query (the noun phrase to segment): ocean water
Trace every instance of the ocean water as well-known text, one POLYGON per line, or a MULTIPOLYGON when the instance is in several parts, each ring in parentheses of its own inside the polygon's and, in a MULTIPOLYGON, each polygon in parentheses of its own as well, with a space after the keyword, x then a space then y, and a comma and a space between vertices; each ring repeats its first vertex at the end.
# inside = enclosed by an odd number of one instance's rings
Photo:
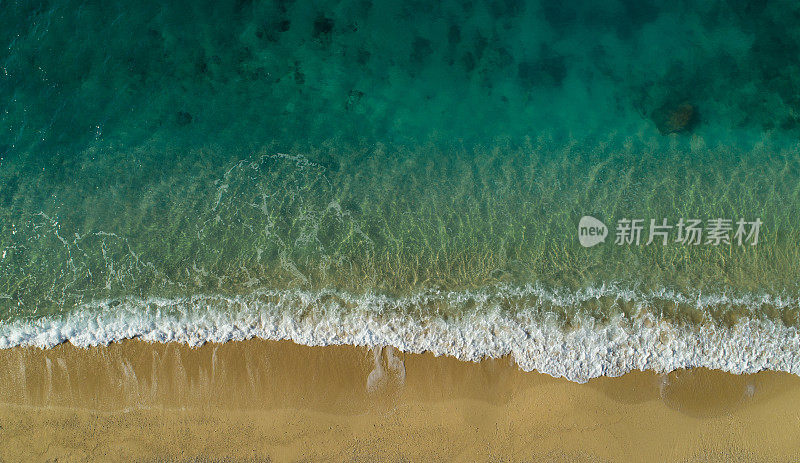
POLYGON ((468 360, 509 355, 521 366, 577 381, 646 368, 658 370, 703 366, 741 373, 769 369, 800 373, 800 52, 800 6, 796 2, 518 1, 351 1, 83 2, 0 2, 0 347, 104 344, 132 337, 197 344, 247 338, 290 339, 305 344, 391 345, 410 352, 427 350, 468 360), (605 240, 584 248, 579 224, 586 215, 605 225, 605 240), (684 239, 691 220, 699 220, 697 241, 684 239), (642 226, 639 239, 625 233, 626 220, 642 226))

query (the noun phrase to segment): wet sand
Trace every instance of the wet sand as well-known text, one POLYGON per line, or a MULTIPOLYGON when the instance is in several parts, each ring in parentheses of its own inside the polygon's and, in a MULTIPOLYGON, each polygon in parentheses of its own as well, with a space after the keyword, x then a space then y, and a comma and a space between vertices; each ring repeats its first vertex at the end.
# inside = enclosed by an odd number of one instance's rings
POLYGON ((597 378, 584 385, 520 370, 506 358, 467 363, 447 358, 345 346, 307 347, 287 342, 253 340, 192 348, 178 344, 150 344, 135 340, 86 350, 66 345, 47 350, 20 347, 0 351, 0 461, 451 461, 785 461, 800 458, 800 377, 772 371, 740 376, 702 369, 677 371, 667 375, 636 371, 618 378, 597 378))

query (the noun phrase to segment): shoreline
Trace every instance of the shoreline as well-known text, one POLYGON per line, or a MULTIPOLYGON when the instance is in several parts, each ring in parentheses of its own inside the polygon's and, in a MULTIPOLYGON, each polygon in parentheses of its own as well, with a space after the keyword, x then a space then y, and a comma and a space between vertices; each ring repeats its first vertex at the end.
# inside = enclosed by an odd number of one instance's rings
MULTIPOLYGON (((634 370, 652 370, 663 374, 677 369, 702 367, 740 374, 768 370, 800 374, 800 327, 745 312, 729 326, 705 320, 693 325, 679 319, 679 307, 693 308, 693 300, 670 293, 658 295, 626 294, 614 287, 595 288, 566 297, 531 287, 496 294, 477 292, 439 292, 417 295, 403 300, 374 295, 352 296, 345 293, 290 291, 259 292, 235 297, 204 296, 170 299, 131 299, 96 302, 64 315, 30 321, 19 320, 0 325, 0 349, 27 346, 49 348, 67 342, 80 347, 99 346, 135 338, 150 342, 179 342, 192 346, 257 338, 264 340, 289 340, 305 346, 391 346, 407 353, 431 352, 465 361, 510 357, 523 371, 536 371, 582 383, 599 376, 618 376, 634 370), (598 312, 597 317, 579 312, 583 304, 628 307, 618 313, 598 312), (660 317, 648 311, 649 306, 666 307, 660 317), (572 318, 565 321, 562 316, 573 311, 572 318), (455 308, 450 316, 442 308, 455 308)), ((695 303, 744 306, 751 310, 771 302, 776 309, 792 314, 797 300, 766 296, 736 299, 721 295, 709 295, 695 303)))
POLYGON ((0 390, 0 461, 37 460, 81 461, 85 459, 153 461, 418 461, 426 457, 444 461, 651 460, 765 461, 784 460, 798 456, 794 443, 800 438, 800 377, 768 371, 740 376, 708 369, 678 370, 664 376, 650 371, 634 371, 616 378, 600 377, 581 384, 535 372, 522 372, 509 357, 467 363, 448 357, 346 346, 306 347, 287 341, 249 340, 191 347, 180 343, 152 343, 130 340, 99 347, 81 348, 66 344, 44 350, 35 347, 0 349, 0 369, 5 384, 0 390))

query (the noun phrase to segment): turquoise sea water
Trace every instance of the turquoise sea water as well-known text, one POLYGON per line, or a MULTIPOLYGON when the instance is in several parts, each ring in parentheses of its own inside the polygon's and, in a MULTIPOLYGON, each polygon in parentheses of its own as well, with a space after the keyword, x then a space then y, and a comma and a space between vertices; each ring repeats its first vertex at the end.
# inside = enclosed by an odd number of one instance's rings
POLYGON ((467 359, 511 354, 521 366, 578 380, 640 368, 715 367, 737 372, 769 368, 799 373, 800 181, 800 7, 793 2, 654 2, 377 1, 327 2, 58 2, 0 2, 0 347, 65 342, 90 345, 132 337, 197 343, 250 337, 289 338, 308 344, 390 344, 408 351, 430 350, 467 359), (590 215, 607 226, 606 241, 589 248, 580 245, 578 222, 590 215), (641 243, 614 243, 622 219, 643 220, 641 243), (697 245, 677 242, 679 220, 699 219, 704 234, 697 245), (727 242, 707 242, 713 219, 731 220, 727 242), (672 225, 667 244, 648 242, 651 220, 672 225), (757 241, 736 238, 739 221, 761 223, 757 241))

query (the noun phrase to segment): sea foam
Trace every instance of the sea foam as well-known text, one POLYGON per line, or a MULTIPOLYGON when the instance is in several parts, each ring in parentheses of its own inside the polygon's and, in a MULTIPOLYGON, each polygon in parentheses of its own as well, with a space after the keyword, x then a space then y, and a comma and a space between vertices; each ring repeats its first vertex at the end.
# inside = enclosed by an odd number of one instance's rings
POLYGON ((598 376, 618 376, 634 369, 667 372, 680 368, 704 367, 736 373, 751 373, 766 369, 800 374, 800 333, 797 328, 767 319, 746 317, 732 326, 675 324, 642 309, 634 316, 619 315, 604 324, 586 315, 578 315, 571 328, 562 327, 554 312, 543 312, 538 308, 506 310, 502 306, 509 301, 545 301, 551 306, 574 305, 609 295, 635 300, 640 309, 655 298, 699 305, 723 304, 757 306, 767 303, 779 308, 798 305, 798 300, 765 295, 735 298, 721 294, 689 297, 665 291, 642 294, 607 286, 567 294, 531 287, 454 292, 432 291, 402 298, 371 294, 357 296, 333 291, 259 291, 236 297, 205 295, 180 298, 131 298, 87 304, 68 314, 37 319, 0 322, 0 348, 19 346, 51 347, 67 341, 82 348, 134 338, 152 342, 181 342, 196 346, 204 343, 243 340, 255 337, 271 340, 289 340, 308 346, 335 345, 392 346, 404 352, 419 353, 425 351, 469 361, 509 355, 525 372, 534 370, 581 383, 598 376), (450 316, 444 311, 413 310, 434 307, 472 307, 450 316))

